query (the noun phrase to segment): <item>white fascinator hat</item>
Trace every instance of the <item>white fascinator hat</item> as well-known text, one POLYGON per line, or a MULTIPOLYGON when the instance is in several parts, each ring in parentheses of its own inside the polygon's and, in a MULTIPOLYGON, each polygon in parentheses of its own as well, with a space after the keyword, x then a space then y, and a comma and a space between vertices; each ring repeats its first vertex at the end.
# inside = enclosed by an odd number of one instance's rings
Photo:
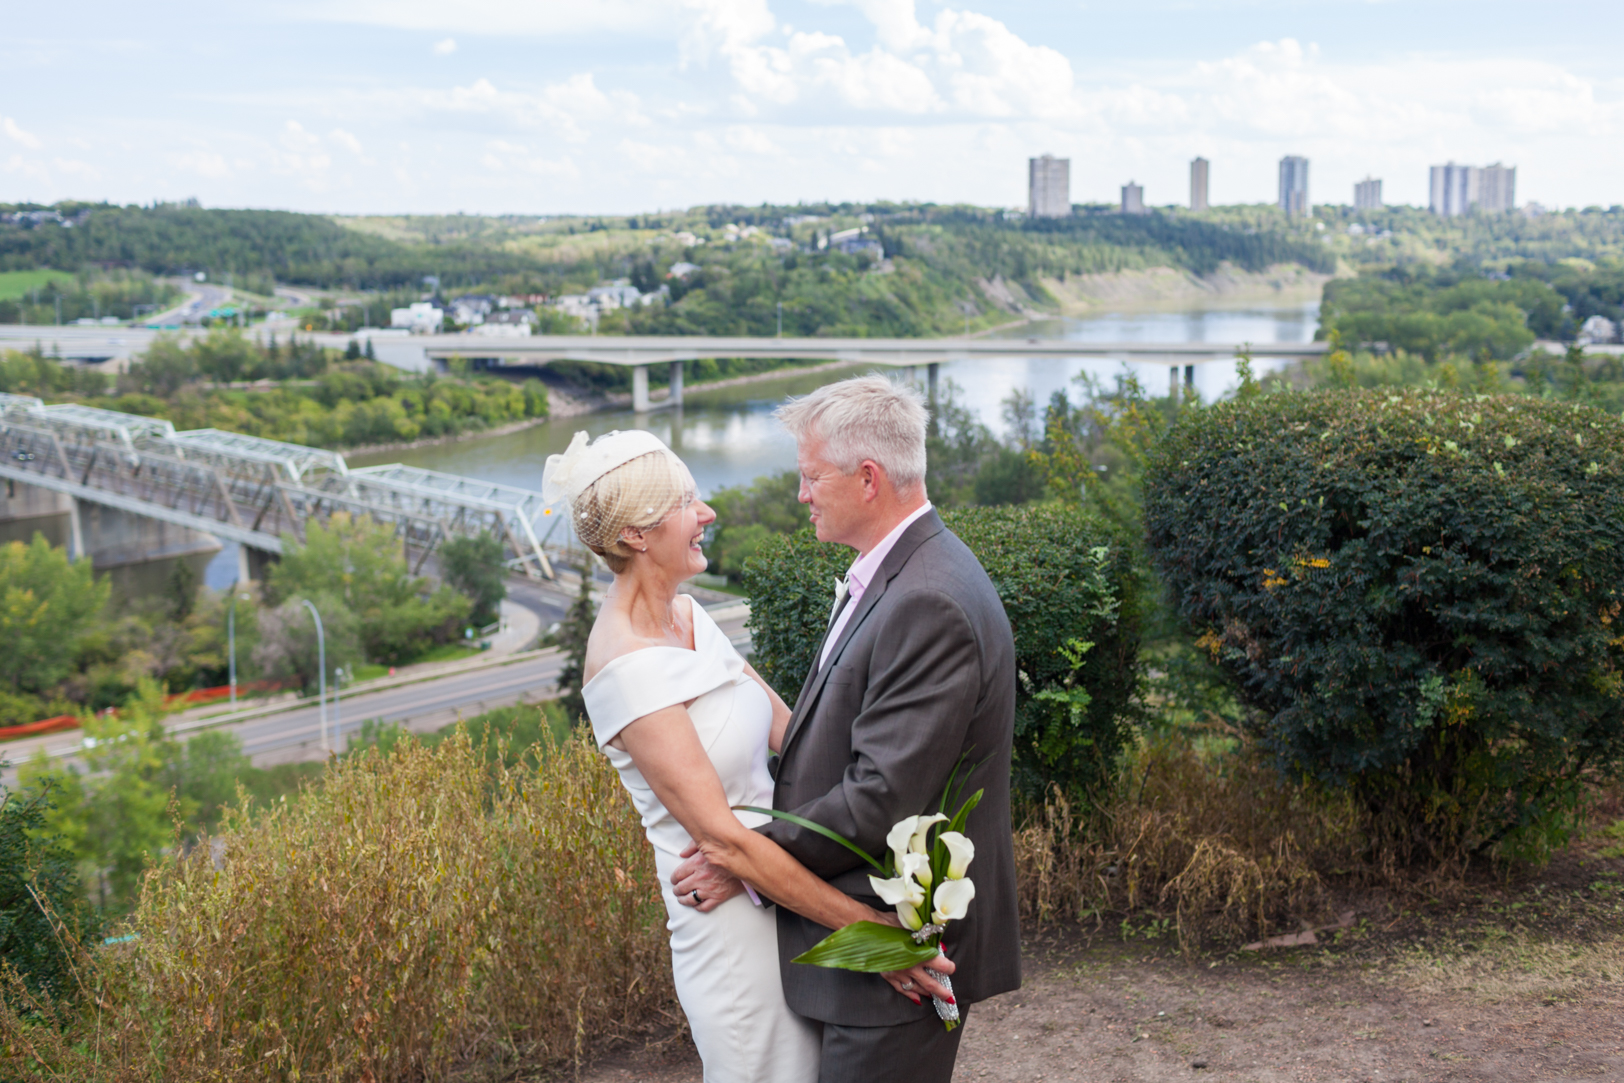
POLYGON ((613 431, 591 441, 587 432, 577 432, 565 452, 547 457, 541 490, 548 505, 566 501, 573 512, 570 517, 576 536, 586 545, 601 549, 613 549, 622 527, 654 528, 672 508, 694 498, 694 484, 685 464, 656 436, 644 430, 613 431), (601 490, 584 501, 583 496, 599 481, 622 466, 651 455, 660 456, 654 463, 616 479, 608 494, 601 490))

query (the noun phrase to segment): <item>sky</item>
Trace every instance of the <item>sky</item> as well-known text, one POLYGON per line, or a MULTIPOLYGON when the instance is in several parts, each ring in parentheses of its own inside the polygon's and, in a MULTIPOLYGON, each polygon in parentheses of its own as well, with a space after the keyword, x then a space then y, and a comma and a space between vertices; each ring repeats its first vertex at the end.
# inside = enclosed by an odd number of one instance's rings
POLYGON ((278 0, 246 4, 68 0, 67 6, 9 4, 0 41, 0 202, 81 199, 136 203, 197 197, 205 205, 343 213, 632 213, 713 203, 907 199, 1024 207, 1028 158, 1044 153, 1070 158, 1074 202, 1115 202, 1124 182, 1141 182, 1150 205, 1187 204, 1190 158, 1209 158, 1214 204, 1273 201, 1281 155, 1307 155, 1314 202, 1350 203, 1355 180, 1381 177, 1387 203, 1426 204, 1428 165, 1449 161, 1517 166, 1517 199, 1555 207, 1624 204, 1624 3, 1468 0, 672 0, 278 0))

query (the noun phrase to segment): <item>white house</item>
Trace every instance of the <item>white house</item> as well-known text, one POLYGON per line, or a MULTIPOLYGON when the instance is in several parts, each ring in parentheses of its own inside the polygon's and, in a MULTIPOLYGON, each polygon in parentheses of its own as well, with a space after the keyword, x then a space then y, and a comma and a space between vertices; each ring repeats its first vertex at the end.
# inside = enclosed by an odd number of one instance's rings
POLYGON ((417 302, 406 308, 396 308, 391 311, 391 328, 404 328, 415 334, 429 334, 436 333, 440 330, 445 313, 430 302, 417 302))
POLYGON ((1581 345, 1613 343, 1619 336, 1618 326, 1612 321, 1598 314, 1588 317, 1581 326, 1577 338, 1577 342, 1581 345))

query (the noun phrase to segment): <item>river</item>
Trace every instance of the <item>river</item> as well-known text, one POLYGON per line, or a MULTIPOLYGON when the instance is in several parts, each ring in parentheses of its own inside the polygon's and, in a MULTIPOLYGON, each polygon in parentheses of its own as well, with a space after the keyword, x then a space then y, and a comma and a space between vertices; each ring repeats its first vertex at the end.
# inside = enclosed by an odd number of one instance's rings
MULTIPOLYGON (((787 395, 804 394, 824 383, 852 376, 857 370, 848 368, 711 390, 689 388, 685 407, 637 415, 627 408, 562 419, 501 436, 350 458, 352 465, 398 462, 539 490, 545 457, 563 450, 578 429, 596 435, 615 429, 646 427, 684 456, 704 494, 794 466, 794 443, 769 415, 787 395)), ((1318 302, 1288 306, 1129 314, 1043 321, 1005 330, 1001 336, 1099 342, 1158 341, 1226 344, 1308 342, 1317 327, 1318 302)), ((1125 370, 1134 372, 1152 394, 1166 394, 1168 369, 1162 364, 1127 364, 1106 359, 1034 359, 1010 358, 945 363, 940 370, 942 382, 953 381, 958 401, 972 409, 995 433, 1002 433, 1001 403, 1014 389, 1027 387, 1040 407, 1055 390, 1067 389, 1077 401, 1083 396, 1075 381, 1085 373, 1107 384, 1125 370)), ((1233 364, 1213 363, 1196 366, 1196 388, 1206 401, 1228 392, 1236 382, 1233 364)))
MULTIPOLYGON (((628 409, 564 418, 503 435, 400 451, 346 456, 351 466, 399 462, 540 491, 545 457, 564 450, 577 430, 596 435, 615 429, 646 427, 679 452, 692 470, 703 494, 795 466, 794 443, 770 415, 785 398, 862 371, 853 367, 710 390, 689 387, 685 407, 638 415, 628 409)), ((1006 329, 998 337, 1059 339, 1083 342, 1207 342, 1226 345, 1309 342, 1317 329, 1318 301, 1292 305, 1108 315, 1040 321, 1006 329)), ((945 363, 940 371, 943 388, 951 381, 958 402, 970 408, 995 434, 1004 434, 1001 404, 1016 388, 1027 388, 1040 408, 1055 390, 1067 390, 1075 402, 1085 397, 1077 378, 1087 375, 1107 386, 1120 374, 1132 371, 1151 394, 1166 394, 1169 368, 1162 364, 1126 363, 1107 359, 1005 358, 945 363)), ((1207 402, 1232 390, 1237 380, 1232 362, 1197 365, 1194 385, 1207 402)), ((236 545, 228 544, 205 572, 205 582, 214 589, 228 589, 236 575, 236 545)), ((549 516, 539 524, 542 531, 560 520, 549 516)), ((1259 373, 1270 364, 1259 360, 1259 373)))

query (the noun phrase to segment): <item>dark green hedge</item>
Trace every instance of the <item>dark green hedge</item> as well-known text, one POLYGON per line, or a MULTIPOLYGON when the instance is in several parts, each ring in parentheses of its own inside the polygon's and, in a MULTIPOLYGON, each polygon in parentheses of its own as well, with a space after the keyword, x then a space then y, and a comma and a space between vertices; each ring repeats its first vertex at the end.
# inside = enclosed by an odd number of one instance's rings
POLYGON ((1350 783, 1412 843, 1479 850, 1523 829, 1560 827, 1585 769, 1617 764, 1624 749, 1624 700, 1620 696, 1620 589, 1624 587, 1624 425, 1594 408, 1527 398, 1354 391, 1262 396, 1185 414, 1159 449, 1146 476, 1145 511, 1149 545, 1181 611, 1254 709, 1257 733, 1287 769, 1338 784, 1350 783))
MULTIPOLYGON (((1036 796, 1052 781, 1077 796, 1085 796, 1109 767, 1126 738, 1125 725, 1140 681, 1138 588, 1128 548, 1104 521, 1077 507, 973 508, 943 511, 944 521, 979 558, 999 592, 1014 631, 1019 672, 1015 754, 1016 781, 1023 792, 1036 796)), ((855 553, 848 548, 818 543, 810 529, 767 539, 745 565, 742 581, 751 598, 752 664, 792 703, 814 659, 833 601, 833 578, 847 569, 855 553)))

